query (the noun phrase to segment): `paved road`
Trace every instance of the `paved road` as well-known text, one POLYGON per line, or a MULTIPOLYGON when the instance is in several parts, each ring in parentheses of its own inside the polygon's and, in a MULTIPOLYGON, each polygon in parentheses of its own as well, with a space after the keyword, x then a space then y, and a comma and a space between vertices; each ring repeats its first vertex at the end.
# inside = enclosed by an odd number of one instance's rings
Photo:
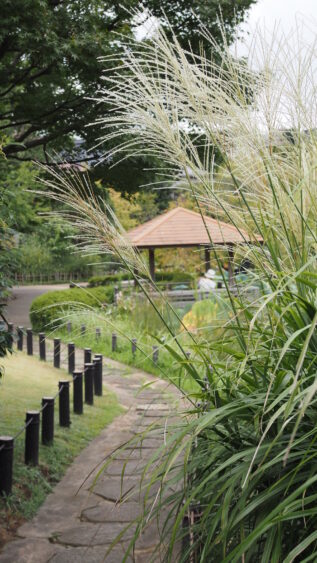
POLYGON ((69 288, 69 284, 56 284, 54 285, 45 285, 21 286, 13 287, 11 300, 5 310, 5 315, 8 321, 13 323, 16 326, 30 327, 30 323, 29 312, 32 301, 38 296, 52 290, 60 290, 69 288))

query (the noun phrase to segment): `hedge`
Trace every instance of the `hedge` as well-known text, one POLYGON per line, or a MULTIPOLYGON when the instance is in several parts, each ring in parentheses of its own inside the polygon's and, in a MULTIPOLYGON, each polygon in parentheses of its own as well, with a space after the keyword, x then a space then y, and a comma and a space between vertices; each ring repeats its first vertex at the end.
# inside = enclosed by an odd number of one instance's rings
MULTIPOLYGON (((155 274, 155 278, 156 282, 179 283, 185 282, 190 283, 195 280, 195 276, 189 273, 180 271, 176 271, 164 272, 157 271, 155 274)), ((107 285, 116 283, 120 283, 120 281, 133 279, 132 275, 128 273, 120 273, 116 274, 112 274, 101 276, 95 276, 89 279, 89 287, 107 286, 107 285)))
POLYGON ((91 277, 88 281, 88 286, 93 288, 95 287, 111 285, 124 280, 129 280, 133 279, 133 276, 129 273, 118 273, 116 274, 109 274, 101 276, 95 276, 91 277))
POLYGON ((88 306, 97 308, 106 303, 113 303, 114 299, 114 287, 99 287, 87 290, 79 288, 75 288, 63 290, 51 291, 40 296, 34 299, 31 305, 30 312, 30 316, 33 329, 38 332, 46 329, 56 327, 64 321, 60 317, 64 317, 66 312, 74 308, 74 304, 83 304, 88 306))

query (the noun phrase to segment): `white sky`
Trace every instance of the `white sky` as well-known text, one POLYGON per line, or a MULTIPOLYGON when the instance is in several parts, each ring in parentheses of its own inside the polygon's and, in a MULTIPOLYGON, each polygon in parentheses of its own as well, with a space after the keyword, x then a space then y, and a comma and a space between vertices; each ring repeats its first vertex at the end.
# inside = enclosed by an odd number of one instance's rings
MULTIPOLYGON (((256 29, 257 25, 268 30, 269 32, 275 30, 277 25, 285 34, 290 33, 295 26, 296 19, 304 20, 307 25, 311 24, 316 25, 317 19, 317 0, 258 0, 250 9, 248 17, 242 28, 246 33, 244 38, 247 44, 247 31, 250 35, 256 29)), ((238 54, 245 55, 245 48, 239 42, 238 47, 238 54)), ((306 38, 309 42, 309 37, 306 38)))

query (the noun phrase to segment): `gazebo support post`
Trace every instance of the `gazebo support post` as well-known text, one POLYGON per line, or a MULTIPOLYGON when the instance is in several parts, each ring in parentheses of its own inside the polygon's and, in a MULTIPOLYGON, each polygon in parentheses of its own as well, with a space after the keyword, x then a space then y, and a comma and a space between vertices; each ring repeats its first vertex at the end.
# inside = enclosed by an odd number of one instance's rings
POLYGON ((155 257, 154 248, 149 248, 149 268, 151 277, 154 282, 155 280, 155 257))
MULTIPOLYGON (((138 272, 137 268, 135 266, 134 268, 134 275, 137 276, 138 272)), ((138 284, 137 285, 137 281, 134 277, 134 281, 133 283, 135 288, 136 288, 138 284)))
POLYGON ((234 251, 233 245, 229 244, 231 245, 228 245, 228 282, 229 288, 232 288, 234 284, 234 269, 233 265, 234 251))
POLYGON ((210 249, 207 247, 205 247, 205 271, 207 272, 210 268, 210 249))

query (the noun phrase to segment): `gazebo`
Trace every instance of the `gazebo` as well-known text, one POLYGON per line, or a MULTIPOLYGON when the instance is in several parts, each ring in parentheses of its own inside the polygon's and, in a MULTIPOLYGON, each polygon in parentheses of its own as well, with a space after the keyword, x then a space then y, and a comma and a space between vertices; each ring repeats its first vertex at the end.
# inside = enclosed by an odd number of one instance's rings
POLYGON ((206 272, 210 267, 210 250, 211 244, 221 244, 228 246, 229 262, 229 278, 233 277, 231 263, 233 255, 233 246, 237 244, 243 244, 251 240, 248 234, 244 231, 239 230, 235 227, 226 223, 217 220, 205 215, 203 220, 200 214, 191 210, 181 207, 177 207, 147 222, 132 229, 127 233, 130 241, 134 247, 140 250, 148 250, 149 254, 149 267, 152 279, 155 279, 155 248, 190 247, 203 247, 205 250, 205 264, 206 272))

